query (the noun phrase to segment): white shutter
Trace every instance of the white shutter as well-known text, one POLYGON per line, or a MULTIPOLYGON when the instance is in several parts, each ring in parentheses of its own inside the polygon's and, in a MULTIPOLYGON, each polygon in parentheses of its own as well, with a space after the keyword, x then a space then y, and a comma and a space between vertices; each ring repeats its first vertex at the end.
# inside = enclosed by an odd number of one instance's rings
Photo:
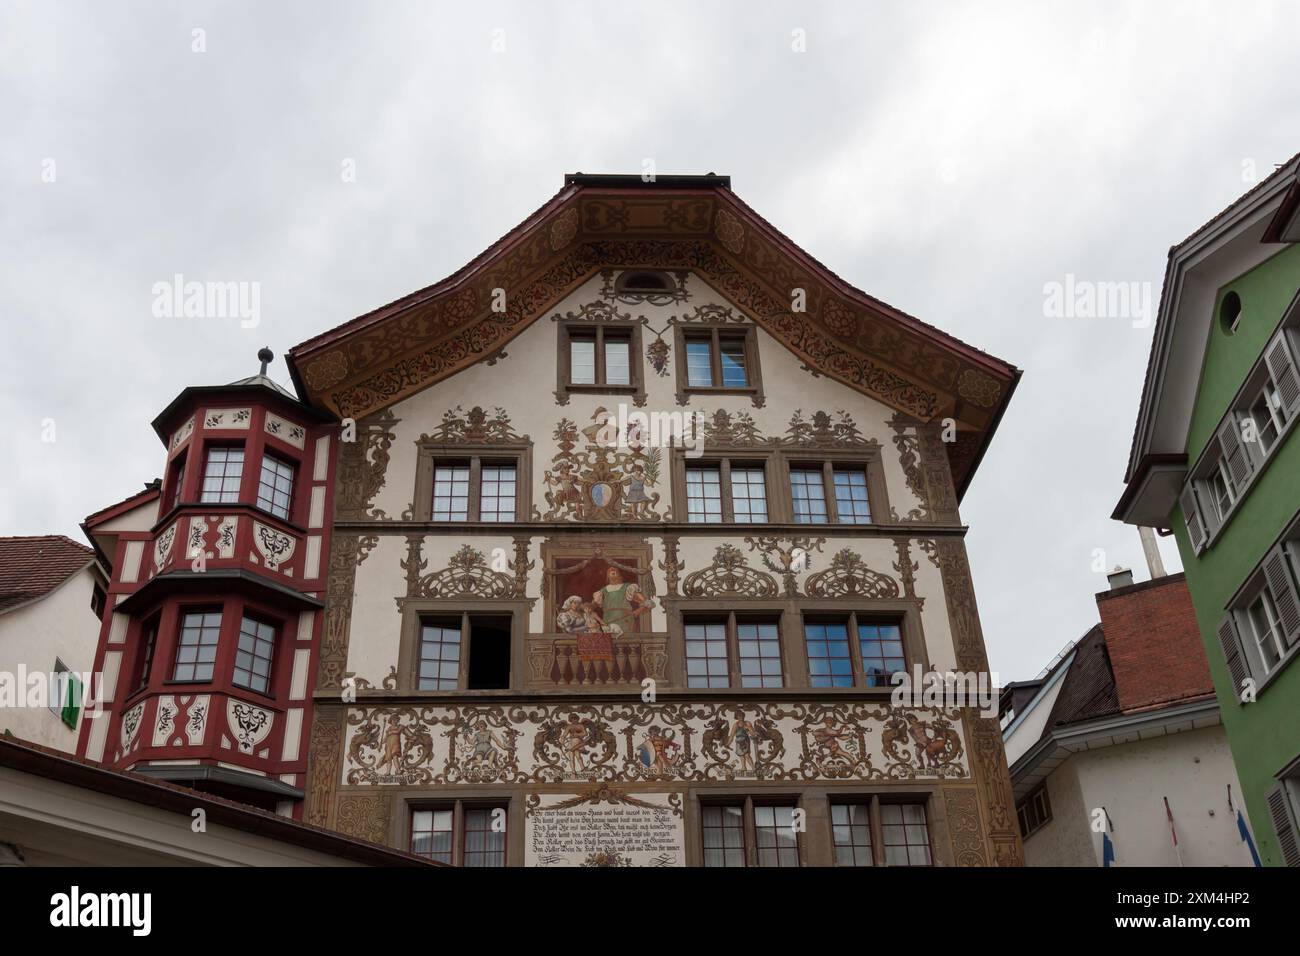
POLYGON ((1234 495, 1239 495, 1253 472, 1254 463, 1241 439, 1241 427, 1237 420, 1235 411, 1230 411, 1227 417, 1220 426, 1217 434, 1218 442, 1234 486, 1234 495))
POLYGON ((1300 410, 1300 376, 1287 342, 1287 330, 1282 328, 1265 349, 1265 361, 1271 377, 1279 392, 1282 407, 1288 421, 1300 410))
POLYGON ((1232 613, 1230 611, 1220 623, 1217 633, 1221 647, 1233 684, 1233 697, 1240 704, 1243 688, 1243 683, 1250 675, 1249 670, 1238 639, 1232 613))
POLYGON ((1265 557, 1263 564, 1264 574, 1277 611, 1286 645, 1290 646, 1300 635, 1300 598, 1297 594, 1288 565, 1288 560, 1281 544, 1265 557))
POLYGON ((1188 532, 1190 541, 1194 551, 1199 552, 1205 544, 1207 532, 1199 509, 1197 499, 1190 482, 1184 489, 1180 498, 1180 505, 1188 532))
POLYGON ((1300 833, 1298 833, 1296 817, 1288 796, 1285 783, 1278 783, 1267 795, 1267 801, 1284 863, 1289 867, 1300 867, 1300 833))

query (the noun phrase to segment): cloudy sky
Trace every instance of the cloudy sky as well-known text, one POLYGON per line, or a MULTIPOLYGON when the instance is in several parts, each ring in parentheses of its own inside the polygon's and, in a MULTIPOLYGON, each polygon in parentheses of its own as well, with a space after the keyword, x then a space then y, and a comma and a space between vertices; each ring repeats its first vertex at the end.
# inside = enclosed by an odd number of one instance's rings
MULTIPOLYGON (((5 2, 0 7, 0 323, 0 401, 8 434, 0 490, 0 534, 78 533, 80 519, 159 475, 164 451, 147 423, 184 385, 223 383, 255 371, 259 346, 286 347, 451 273, 556 192, 565 172, 638 172, 650 158, 660 173, 728 172, 739 195, 811 253, 861 288, 1025 369, 1024 380, 962 508, 991 663, 1004 679, 1028 678, 1095 622, 1096 551, 1146 577, 1136 531, 1108 519, 1119 493, 1151 336, 1140 313, 1098 318, 1046 314, 1044 287, 1053 282, 1133 282, 1155 302, 1168 249, 1300 148, 1300 91, 1294 71, 1300 7, 1293 3, 723 3, 495 2, 127 3, 5 2), (151 287, 179 273, 192 279, 260 282, 260 322, 154 318, 151 287)), ((1179 567, 1174 547, 1164 541, 1166 566, 1179 567)))

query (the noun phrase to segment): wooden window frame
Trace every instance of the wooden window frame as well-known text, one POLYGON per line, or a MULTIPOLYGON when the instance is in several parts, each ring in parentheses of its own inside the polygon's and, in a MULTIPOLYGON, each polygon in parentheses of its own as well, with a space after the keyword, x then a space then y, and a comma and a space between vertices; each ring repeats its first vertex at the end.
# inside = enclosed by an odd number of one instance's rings
POLYGON ((683 638, 682 642, 683 686, 698 691, 740 689, 759 692, 766 690, 784 689, 789 686, 788 673, 789 669, 782 626, 783 615, 778 611, 768 610, 712 611, 683 609, 679 619, 683 638), (725 688, 690 687, 686 666, 687 659, 685 645, 687 624, 723 623, 725 627, 728 683, 725 688), (772 624, 777 628, 777 640, 781 670, 780 674, 781 682, 778 688, 764 687, 745 687, 741 670, 738 625, 755 623, 772 624))
POLYGON ((1045 780, 1036 786, 1022 799, 1016 803, 1017 819, 1022 839, 1026 839, 1050 823, 1053 818, 1049 794, 1045 780), (1035 802, 1041 796, 1041 807, 1035 802), (1030 817, 1034 818, 1031 824, 1030 817))
POLYGON ((674 447, 670 451, 669 460, 674 505, 680 501, 680 510, 674 506, 674 514, 679 516, 682 523, 706 527, 710 525, 725 524, 760 527, 778 520, 774 515, 779 497, 772 492, 776 455, 771 449, 734 449, 720 450, 708 449, 699 457, 688 457, 683 449, 674 447), (716 467, 720 472, 721 522, 690 522, 686 476, 687 470, 696 467, 716 467), (763 522, 739 522, 735 521, 734 496, 731 474, 733 468, 757 468, 763 471, 767 519, 763 522))
POLYGON ((646 404, 645 376, 641 329, 643 319, 603 319, 593 320, 557 321, 557 382, 555 396, 559 405, 567 405, 573 395, 630 395, 638 408, 646 404), (629 384, 606 384, 606 361, 604 345, 605 336, 610 333, 629 341, 629 384), (572 363, 571 342, 576 337, 595 337, 595 383, 572 383, 572 363))
POLYGON ((409 513, 412 520, 432 523, 441 526, 480 522, 482 493, 481 477, 483 465, 513 463, 516 470, 515 520, 482 522, 490 526, 505 526, 528 521, 532 511, 532 441, 525 441, 483 445, 455 445, 423 440, 417 443, 418 455, 413 503, 409 513), (434 521, 433 514, 434 469, 439 463, 466 462, 470 465, 468 517, 462 520, 434 521))
POLYGON ((808 454, 790 453, 786 456, 783 486, 786 490, 786 505, 790 522, 815 527, 830 525, 846 525, 860 527, 869 527, 883 523, 881 518, 890 514, 886 481, 880 456, 855 452, 824 451, 808 454), (820 468, 822 475, 822 487, 826 505, 827 517, 825 522, 799 522, 795 520, 791 470, 797 469, 814 470, 820 468), (865 473, 870 517, 870 522, 845 522, 841 520, 834 480, 835 470, 859 469, 865 473))
MULTIPOLYGON (((810 662, 807 653, 807 624, 842 623, 846 626, 853 682, 847 687, 826 686, 813 688, 818 690, 847 691, 892 691, 894 685, 874 686, 867 683, 867 676, 862 656, 860 638, 858 628, 860 624, 889 625, 898 627, 903 648, 904 670, 909 676, 918 662, 923 670, 928 668, 928 661, 924 653, 924 641, 909 627, 910 615, 901 612, 886 610, 863 611, 856 605, 842 610, 822 607, 805 607, 800 609, 800 638, 803 643, 805 662, 810 662)), ((811 665, 807 663, 808 686, 813 687, 811 665)))
MULTIPOLYGON (((848 868, 862 868, 855 864, 851 867, 847 864, 841 864, 838 859, 838 850, 841 845, 835 838, 834 808, 838 806, 849 807, 859 806, 866 809, 868 820, 870 867, 884 867, 883 852, 883 834, 880 827, 879 794, 869 795, 834 795, 828 801, 828 812, 827 816, 830 833, 831 866, 848 868)), ((849 847, 855 850, 860 848, 858 844, 850 843, 849 847)))
POLYGON ((512 827, 511 818, 511 799, 507 796, 496 797, 485 795, 481 797, 447 800, 415 800, 407 804, 404 845, 408 852, 426 859, 432 858, 415 852, 413 840, 415 836, 414 815, 418 812, 433 812, 450 810, 452 814, 451 866, 464 867, 467 830, 465 824, 467 811, 501 809, 505 811, 506 827, 502 835, 504 844, 501 868, 509 867, 512 861, 511 846, 512 827))
MULTIPOLYGON (((804 807, 801 795, 788 793, 764 794, 760 793, 728 794, 724 793, 701 798, 698 804, 697 830, 700 843, 700 866, 705 868, 704 823, 704 809, 708 807, 740 807, 741 813, 744 868, 760 868, 757 838, 757 828, 754 811, 756 807, 788 807, 797 810, 804 807)), ((806 831, 796 831, 796 841, 797 867, 803 867, 807 859, 806 831)))
POLYGON ((290 459, 268 448, 264 448, 258 465, 257 480, 253 505, 260 511, 282 521, 290 521, 294 514, 294 506, 298 488, 298 480, 300 469, 300 462, 295 459, 290 459), (262 490, 268 461, 289 470, 288 504, 283 515, 279 514, 274 510, 274 474, 271 487, 272 495, 269 507, 262 505, 262 490))
MULTIPOLYGON (((878 827, 881 839, 881 858, 883 866, 906 866, 910 868, 936 867, 936 852, 934 828, 935 819, 930 798, 898 795, 879 798, 878 805, 881 811, 875 815, 873 827, 878 827), (899 806, 919 806, 924 814, 927 841, 925 845, 928 851, 929 860, 928 864, 891 864, 887 862, 884 834, 883 807, 888 805, 899 806)), ((906 847, 921 845, 907 843, 906 847)), ((873 829, 873 838, 878 830, 873 829)))
MULTIPOLYGON (((165 683, 169 685, 215 684, 220 671, 222 642, 227 625, 227 611, 224 604, 184 606, 178 609, 175 634, 168 676, 165 683), (217 628, 216 652, 211 664, 212 672, 207 678, 182 678, 175 676, 180 665, 179 656, 183 646, 182 641, 186 618, 191 615, 206 615, 217 614, 220 618, 217 628)), ((200 663, 196 660, 192 665, 200 663)), ((201 642, 198 646, 205 646, 201 642)))
MULTIPOLYGON (((248 467, 250 461, 249 448, 245 442, 231 441, 210 441, 204 443, 202 449, 202 469, 199 475, 199 485, 197 491, 197 504, 224 506, 245 503, 244 488, 250 477, 248 467), (239 449, 241 453, 241 467, 239 481, 233 502, 221 499, 209 500, 205 498, 204 486, 208 476, 211 452, 217 449, 228 450, 239 449)), ((226 475, 223 468, 223 480, 226 475)), ((260 478, 260 461, 258 474, 260 478)))
MULTIPOLYGON (((241 691, 274 699, 275 679, 277 677, 276 656, 282 645, 283 626, 281 622, 249 610, 244 606, 239 617, 239 625, 230 666, 230 686, 241 691), (240 641, 244 635, 244 621, 250 621, 271 630, 271 651, 268 661, 268 671, 265 677, 266 683, 265 690, 239 683, 236 676, 238 655, 240 651, 240 641)), ((254 636, 255 647, 259 638, 254 636)))
POLYGON ((138 650, 133 669, 133 686, 128 697, 146 688, 152 676, 158 643, 158 637, 162 623, 162 611, 156 611, 142 621, 137 641, 138 650))
POLYGON ((755 407, 763 407, 765 400, 756 327, 748 323, 722 322, 674 322, 674 337, 677 404, 687 406, 692 396, 705 395, 748 396, 755 407), (724 340, 741 340, 745 355, 747 384, 743 386, 723 386, 721 345, 724 340), (693 386, 689 384, 686 341, 707 339, 710 345, 711 386, 693 386))
POLYGON ((501 694, 527 687, 525 669, 525 645, 530 607, 528 600, 448 599, 423 600, 413 599, 399 599, 402 608, 403 620, 399 651, 397 691, 424 696, 454 695, 467 696, 501 694), (487 688, 471 689, 467 687, 472 646, 472 629, 469 624, 470 617, 510 618, 510 679, 508 688, 487 688), (422 623, 425 618, 460 618, 462 631, 461 651, 456 689, 419 689, 419 669, 422 623))

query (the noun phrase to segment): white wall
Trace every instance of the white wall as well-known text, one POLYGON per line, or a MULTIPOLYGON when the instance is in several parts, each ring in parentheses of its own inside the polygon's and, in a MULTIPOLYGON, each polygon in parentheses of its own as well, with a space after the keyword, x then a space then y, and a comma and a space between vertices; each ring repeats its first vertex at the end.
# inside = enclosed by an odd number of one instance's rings
MULTIPOLYGON (((0 672, 17 676, 20 663, 29 675, 38 671, 46 680, 59 658, 71 671, 83 674, 93 668, 100 624, 90 607, 95 577, 88 568, 72 576, 61 586, 43 598, 0 615, 0 672)), ((21 693, 16 707, 0 706, 0 731, 9 730, 16 736, 42 745, 69 752, 75 751, 79 731, 64 724, 59 715, 44 707, 27 707, 21 693)))
POLYGON ((1177 867, 1180 863, 1173 847, 1162 797, 1168 797, 1176 825, 1184 866, 1251 866, 1250 854, 1238 834, 1235 814, 1228 809, 1228 785, 1232 786, 1234 808, 1241 806, 1240 789, 1223 728, 1219 726, 1077 753, 1059 767, 1048 779, 1053 821, 1024 841, 1028 866, 1101 865, 1101 836, 1089 828, 1091 810, 1104 806, 1112 822, 1117 866, 1177 867), (1083 838, 1091 845, 1091 855, 1084 852, 1083 838))

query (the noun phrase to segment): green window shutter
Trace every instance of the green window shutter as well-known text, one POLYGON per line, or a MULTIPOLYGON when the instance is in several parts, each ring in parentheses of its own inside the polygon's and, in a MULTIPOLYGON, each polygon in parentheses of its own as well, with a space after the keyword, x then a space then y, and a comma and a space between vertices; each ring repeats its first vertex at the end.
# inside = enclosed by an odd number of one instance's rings
POLYGON ((68 726, 75 729, 81 708, 82 698, 82 685, 77 677, 70 673, 66 677, 66 688, 67 692, 61 714, 62 721, 68 726))
POLYGON ((1217 633, 1228 669, 1233 683, 1233 695, 1239 704, 1243 682, 1251 675, 1238 639, 1232 614, 1230 611, 1220 623, 1217 633))
POLYGON ((1284 863, 1289 867, 1300 867, 1300 834, 1297 830, 1296 817, 1284 783, 1278 783, 1267 795, 1267 801, 1284 863))

